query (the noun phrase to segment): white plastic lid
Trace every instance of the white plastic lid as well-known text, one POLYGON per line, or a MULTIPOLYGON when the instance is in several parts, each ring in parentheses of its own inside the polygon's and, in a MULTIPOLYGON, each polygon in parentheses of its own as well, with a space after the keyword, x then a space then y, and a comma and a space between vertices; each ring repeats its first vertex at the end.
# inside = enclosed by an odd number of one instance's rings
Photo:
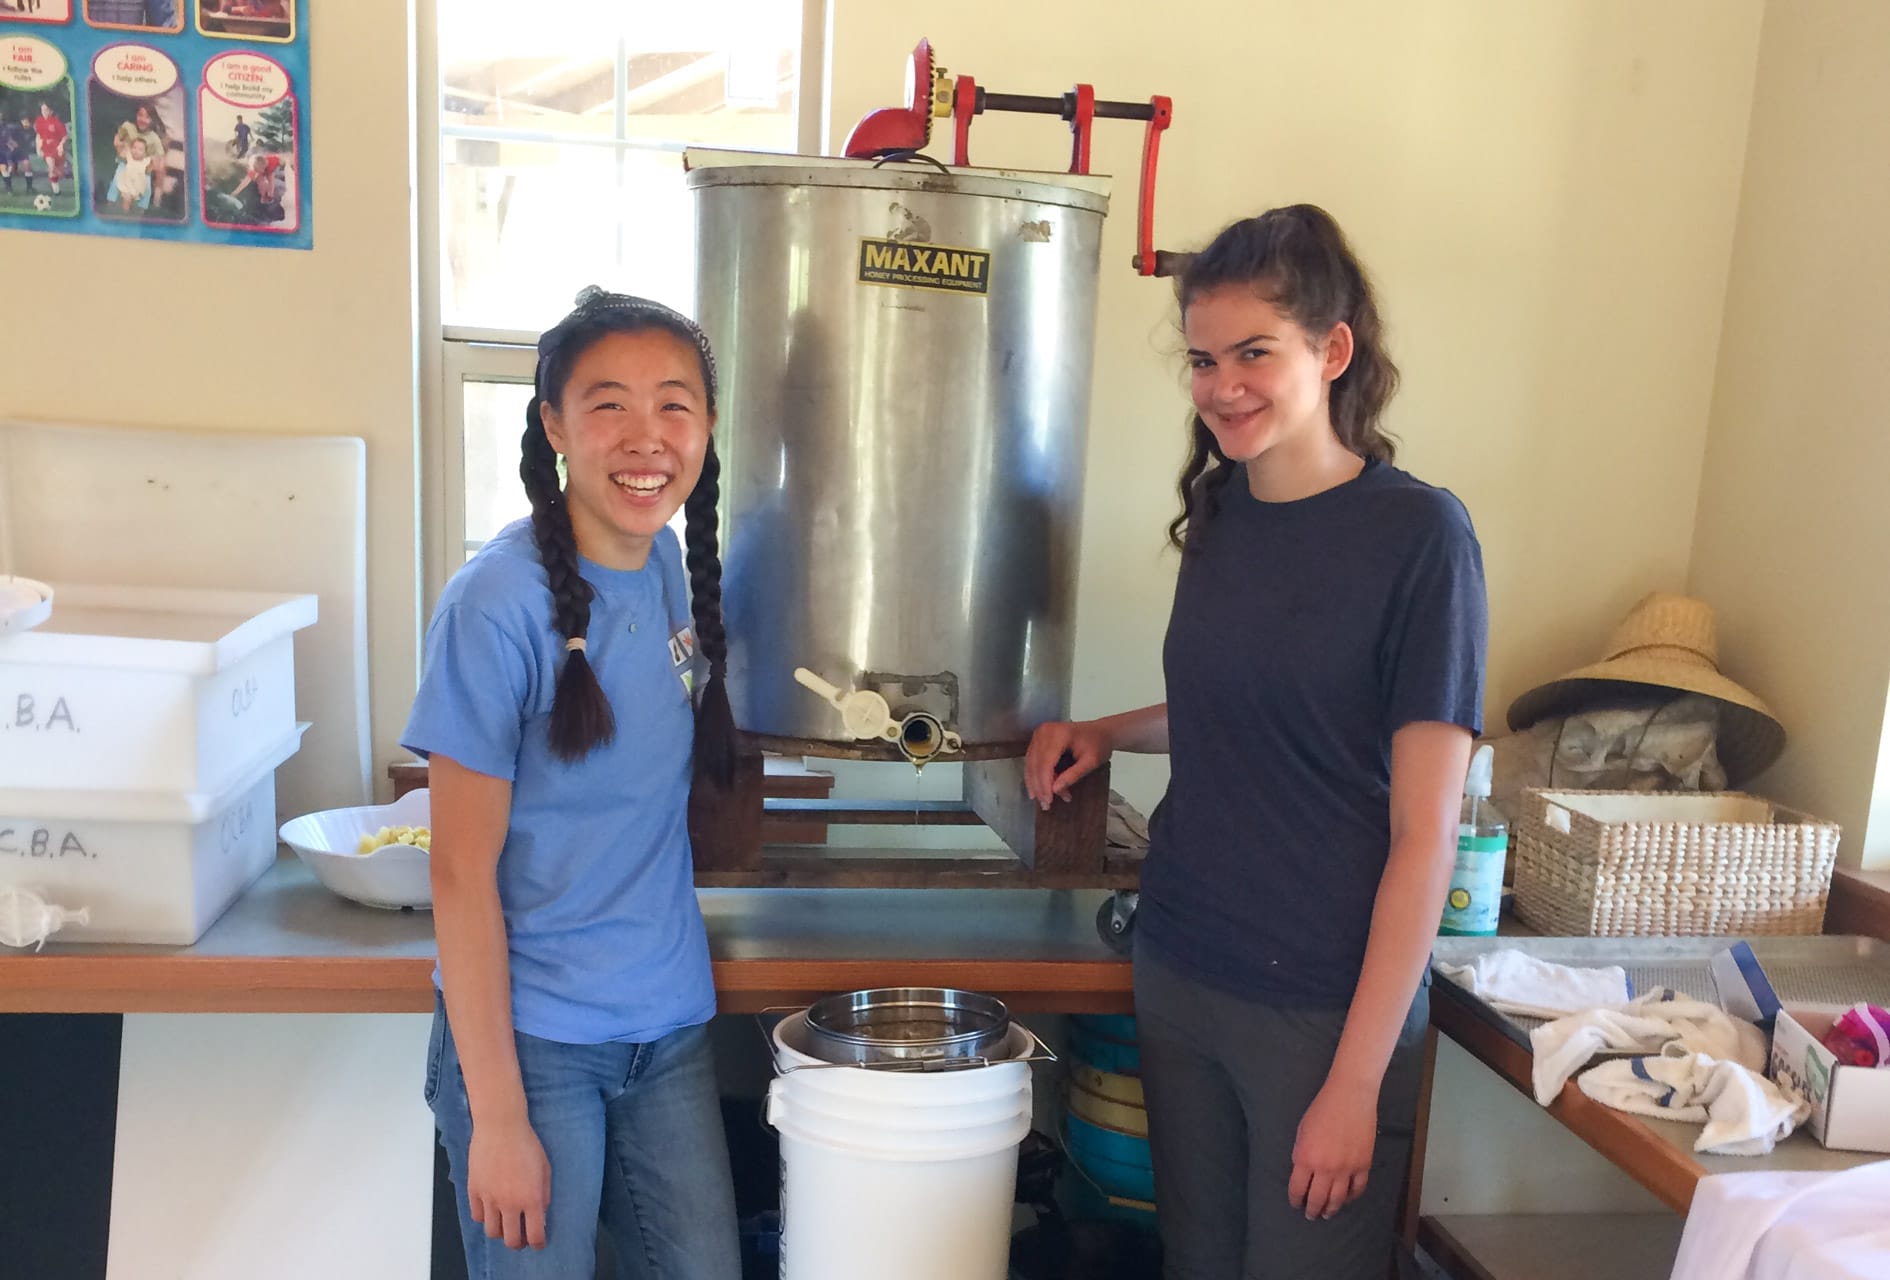
POLYGON ((1486 744, 1476 748, 1470 764, 1464 790, 1465 795, 1486 798, 1492 794, 1493 757, 1493 746, 1486 744))

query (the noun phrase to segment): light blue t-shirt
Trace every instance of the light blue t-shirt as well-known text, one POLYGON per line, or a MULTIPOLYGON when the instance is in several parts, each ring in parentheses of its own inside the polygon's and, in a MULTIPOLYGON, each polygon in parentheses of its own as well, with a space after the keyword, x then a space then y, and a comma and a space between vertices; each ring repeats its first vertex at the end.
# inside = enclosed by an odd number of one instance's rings
POLYGON ((687 817, 694 724, 689 683, 695 662, 686 579, 674 531, 662 530, 642 571, 612 570, 584 560, 581 573, 594 589, 586 652, 615 715, 616 737, 574 764, 551 754, 546 733, 555 686, 567 649, 552 620, 552 598, 528 520, 502 530, 450 579, 427 631, 423 676, 401 744, 423 757, 438 752, 473 770, 513 782, 510 825, 496 871, 507 934, 514 1026, 528 1035, 567 1043, 644 1042, 710 1019, 716 1008, 705 931, 695 893, 687 817))

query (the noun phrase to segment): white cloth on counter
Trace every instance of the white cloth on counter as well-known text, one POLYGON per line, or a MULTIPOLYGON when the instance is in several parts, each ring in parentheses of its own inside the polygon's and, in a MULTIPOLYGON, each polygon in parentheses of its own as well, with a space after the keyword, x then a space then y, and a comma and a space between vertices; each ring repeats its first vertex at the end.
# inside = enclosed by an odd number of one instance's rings
POLYGON ((1615 1109, 1652 1118, 1705 1124, 1693 1148, 1700 1153, 1743 1156, 1764 1156, 1809 1116, 1810 1104, 1786 1094, 1761 1074, 1735 1062, 1721 1061, 1703 1053, 1672 1052, 1607 1061, 1580 1075, 1576 1083, 1585 1095, 1615 1109))
POLYGON ((1757 1172, 1710 1176, 1698 1181, 1670 1280, 1883 1280, 1890 1275, 1890 1161, 1881 1161, 1838 1172, 1757 1172))
POLYGON ((1549 1019, 1590 1009, 1625 1006, 1633 997, 1632 986, 1623 967, 1580 968, 1544 961, 1516 950, 1502 950, 1478 954, 1468 965, 1456 966, 1438 962, 1435 968, 1501 1013, 1549 1019))
POLYGON ((1545 1023, 1531 1033, 1534 1096, 1540 1105, 1549 1106, 1567 1081, 1597 1053, 1609 1051, 1643 1054, 1664 1053, 1672 1046, 1678 1052, 1703 1054, 1762 1072, 1766 1064, 1767 1043, 1755 1025, 1733 1017, 1715 1005, 1659 988, 1617 1009, 1593 1009, 1545 1023))

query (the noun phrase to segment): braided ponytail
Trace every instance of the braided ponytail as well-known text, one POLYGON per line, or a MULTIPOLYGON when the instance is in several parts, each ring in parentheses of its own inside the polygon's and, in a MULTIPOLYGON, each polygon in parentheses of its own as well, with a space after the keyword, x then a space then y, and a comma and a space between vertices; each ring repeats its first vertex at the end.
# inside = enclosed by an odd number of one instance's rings
POLYGON ((699 649, 709 665, 709 677, 697 707, 694 758, 696 773, 723 787, 733 780, 737 755, 736 728, 727 689, 727 637, 721 609, 721 566, 718 535, 719 461, 712 435, 706 446, 700 478, 684 504, 686 553, 685 562, 689 573, 693 618, 699 649))
MULTIPOLYGON (((582 576, 574 532, 558 477, 556 454, 544 432, 540 398, 535 394, 526 410, 526 426, 521 443, 520 476, 531 503, 534 540, 545 567, 553 598, 554 624, 567 641, 584 641, 595 591, 582 576)), ((569 650, 557 680, 548 731, 550 748, 558 758, 571 763, 612 740, 615 732, 614 714, 582 647, 569 650)))

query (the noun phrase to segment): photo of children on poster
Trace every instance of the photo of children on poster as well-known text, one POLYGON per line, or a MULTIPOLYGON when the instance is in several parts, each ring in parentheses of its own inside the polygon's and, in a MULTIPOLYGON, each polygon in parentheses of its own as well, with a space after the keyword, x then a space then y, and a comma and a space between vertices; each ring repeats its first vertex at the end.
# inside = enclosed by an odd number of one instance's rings
POLYGON ((74 115, 71 80, 63 79, 49 88, 30 92, 0 83, 0 213, 15 213, 69 218, 80 212, 71 123, 74 115))
POLYGON ((214 58, 206 68, 198 100, 202 186, 202 219, 211 226, 289 233, 299 226, 296 161, 298 118, 297 101, 286 70, 265 54, 245 50, 214 58))
POLYGON ((72 0, 0 0, 0 22, 17 21, 51 23, 65 23, 70 20, 72 11, 72 0))
POLYGON ((287 41, 293 37, 294 0, 200 0, 198 19, 200 29, 208 35, 280 41, 287 41))
POLYGON ((153 97, 134 97, 115 91, 95 79, 88 83, 89 152, 93 209, 102 217, 127 220, 180 223, 188 216, 185 96, 173 69, 171 86, 153 97))
POLYGON ((184 11, 190 0, 84 0, 84 17, 93 26, 173 33, 183 30, 184 11))

